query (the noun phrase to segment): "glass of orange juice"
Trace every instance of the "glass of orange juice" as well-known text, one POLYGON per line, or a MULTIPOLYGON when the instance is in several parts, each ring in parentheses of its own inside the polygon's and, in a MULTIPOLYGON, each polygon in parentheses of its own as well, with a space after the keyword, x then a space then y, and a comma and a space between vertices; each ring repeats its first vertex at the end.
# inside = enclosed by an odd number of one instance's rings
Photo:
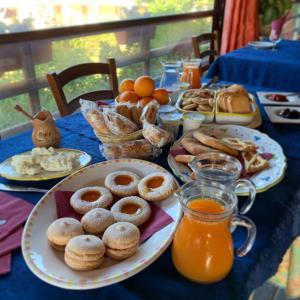
POLYGON ((183 71, 180 80, 183 82, 188 82, 190 85, 192 89, 196 89, 201 88, 201 75, 200 71, 201 65, 201 59, 193 59, 195 60, 183 61, 183 71))
POLYGON ((256 226, 249 218, 242 216, 236 215, 237 198, 234 192, 228 191, 224 185, 217 183, 211 186, 199 181, 194 181, 184 185, 175 193, 181 204, 184 214, 177 228, 172 245, 172 260, 177 270, 185 277, 193 281, 201 283, 212 283, 217 282, 225 278, 232 268, 234 258, 234 254, 241 257, 247 254, 251 249, 254 243, 256 236, 256 226), (240 225, 246 228, 248 232, 247 238, 244 244, 238 250, 234 250, 231 232, 231 227, 240 225))

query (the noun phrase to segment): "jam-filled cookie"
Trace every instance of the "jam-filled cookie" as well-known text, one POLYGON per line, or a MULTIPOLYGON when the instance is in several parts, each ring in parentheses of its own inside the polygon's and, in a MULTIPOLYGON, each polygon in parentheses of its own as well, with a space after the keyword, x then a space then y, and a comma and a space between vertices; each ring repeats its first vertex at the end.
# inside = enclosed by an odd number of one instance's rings
POLYGON ((151 174, 150 174, 145 177, 139 182, 138 187, 139 195, 143 198, 149 201, 160 201, 165 199, 169 197, 173 192, 175 188, 175 182, 173 178, 170 174, 162 172, 155 172, 151 174))
POLYGON ((121 197, 132 196, 137 194, 138 192, 138 184, 140 180, 140 177, 136 174, 132 172, 128 171, 115 171, 117 172, 113 172, 106 176, 105 181, 105 185, 107 189, 108 189, 114 194, 121 197))
POLYGON ((150 206, 146 201, 139 197, 135 196, 130 196, 121 199, 112 206, 111 211, 114 217, 117 222, 128 222, 133 224, 139 226, 144 223, 148 220, 151 214, 151 210, 150 206))
POLYGON ((95 208, 105 208, 112 204, 113 198, 111 192, 107 189, 103 187, 94 186, 92 187, 88 187, 77 190, 72 196, 70 200, 70 204, 76 212, 81 213, 79 214, 84 214, 91 210, 95 208))

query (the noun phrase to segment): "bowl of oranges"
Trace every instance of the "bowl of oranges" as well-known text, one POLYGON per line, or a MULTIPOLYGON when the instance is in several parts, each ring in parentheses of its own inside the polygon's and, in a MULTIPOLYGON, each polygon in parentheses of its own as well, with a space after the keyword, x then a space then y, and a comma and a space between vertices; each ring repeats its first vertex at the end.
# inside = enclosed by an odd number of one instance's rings
POLYGON ((120 94, 116 97, 115 101, 118 103, 127 103, 129 102, 134 104, 138 104, 142 106, 146 105, 153 100, 155 100, 161 105, 166 105, 170 103, 169 95, 166 89, 160 88, 155 88, 155 81, 151 77, 147 76, 139 76, 135 81, 131 79, 125 79, 121 82, 119 86, 119 90, 120 94))

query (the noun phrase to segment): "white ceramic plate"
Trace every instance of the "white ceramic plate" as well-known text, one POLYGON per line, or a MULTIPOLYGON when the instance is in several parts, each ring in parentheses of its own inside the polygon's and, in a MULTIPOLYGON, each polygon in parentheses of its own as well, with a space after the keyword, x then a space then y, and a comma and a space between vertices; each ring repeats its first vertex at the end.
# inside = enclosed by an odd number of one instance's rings
POLYGON ((300 107, 296 107, 278 106, 266 106, 264 107, 269 118, 273 123, 292 124, 300 124, 300 119, 290 119, 284 118, 278 115, 278 112, 284 109, 286 109, 288 108, 292 110, 298 110, 296 111, 300 112, 300 107))
POLYGON ((291 93, 285 92, 257 92, 257 95, 259 99, 260 103, 267 105, 288 106, 300 106, 300 95, 295 94, 290 92, 291 93), (289 101, 283 102, 273 101, 268 99, 266 96, 270 94, 276 94, 283 95, 287 95, 287 100, 289 101))
POLYGON ((131 257, 121 262, 117 262, 106 258, 103 264, 98 270, 80 272, 72 270, 64 264, 63 254, 54 250, 49 246, 46 235, 47 228, 56 218, 56 208, 54 195, 55 191, 62 190, 67 190, 74 191, 80 188, 97 184, 103 185, 105 176, 113 171, 122 170, 127 170, 135 172, 141 176, 145 176, 156 171, 168 172, 165 169, 153 163, 141 160, 133 159, 121 159, 108 161, 89 166, 66 178, 50 190, 37 204, 34 208, 29 217, 24 228, 22 240, 22 251, 25 261, 32 272, 42 280, 52 285, 68 289, 75 289, 80 290, 97 288, 109 285, 126 279, 141 271, 157 259, 165 250, 171 242, 177 225, 181 216, 181 209, 179 203, 173 195, 165 200, 159 203, 160 207, 170 215, 174 221, 153 235, 140 246, 137 253, 131 257))
MULTIPOLYGON (((204 133, 218 138, 227 137, 236 137, 245 140, 252 140, 258 147, 258 151, 261 153, 273 153, 273 158, 269 162, 271 167, 250 177, 250 178, 255 185, 258 193, 263 192, 280 182, 284 178, 285 170, 287 165, 286 158, 280 145, 275 141, 265 134, 253 129, 236 125, 201 125, 200 130, 204 133)), ((173 156, 169 154, 168 157, 168 162, 174 173, 177 176, 184 182, 189 182, 192 180, 190 176, 191 170, 184 164, 176 162, 173 156)), ((172 145, 170 150, 180 148, 180 139, 172 145)), ((238 189, 237 193, 242 196, 246 191, 242 189, 238 189)), ((184 136, 192 136, 191 131, 184 136)))
POLYGON ((277 43, 269 41, 251 41, 253 42, 249 42, 248 45, 253 47, 257 49, 272 49, 276 47, 277 43))
MULTIPOLYGON (((56 152, 70 152, 79 154, 79 165, 75 168, 70 171, 60 171, 56 172, 44 171, 39 174, 33 175, 22 175, 18 174, 11 164, 12 158, 9 158, 0 164, 0 176, 11 180, 24 181, 40 181, 58 178, 64 177, 69 175, 88 165, 91 160, 91 156, 84 152, 79 150, 64 148, 59 148, 56 152)), ((26 154, 32 151, 28 151, 21 154, 26 154)))

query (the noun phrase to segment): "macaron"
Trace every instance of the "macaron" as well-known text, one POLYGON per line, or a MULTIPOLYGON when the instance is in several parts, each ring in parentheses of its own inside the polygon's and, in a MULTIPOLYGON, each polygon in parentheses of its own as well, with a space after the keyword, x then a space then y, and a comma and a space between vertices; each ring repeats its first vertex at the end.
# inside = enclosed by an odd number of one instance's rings
POLYGON ((105 250, 105 246, 101 239, 93 235, 80 235, 71 239, 66 246, 65 251, 64 259, 66 264, 71 268, 75 270, 81 271, 92 270, 98 268, 102 263, 104 259, 105 250))
POLYGON ((106 255, 111 258, 117 260, 122 260, 127 258, 133 255, 137 251, 139 244, 140 234, 139 230, 137 226, 131 223, 127 222, 118 222, 113 224, 107 228, 103 235, 103 241, 106 247, 106 255))
POLYGON ((111 211, 101 208, 96 208, 91 210, 84 215, 81 220, 81 224, 82 224, 85 231, 86 232, 92 234, 98 235, 104 232, 106 228, 113 224, 115 221, 114 217, 111 211))
POLYGON ((69 241, 69 240, 75 236, 77 236, 83 234, 84 232, 82 224, 77 220, 73 218, 67 217, 63 217, 65 218, 60 218, 51 223, 47 230, 47 235, 50 245, 55 249, 60 251, 64 251, 66 245, 69 241))

